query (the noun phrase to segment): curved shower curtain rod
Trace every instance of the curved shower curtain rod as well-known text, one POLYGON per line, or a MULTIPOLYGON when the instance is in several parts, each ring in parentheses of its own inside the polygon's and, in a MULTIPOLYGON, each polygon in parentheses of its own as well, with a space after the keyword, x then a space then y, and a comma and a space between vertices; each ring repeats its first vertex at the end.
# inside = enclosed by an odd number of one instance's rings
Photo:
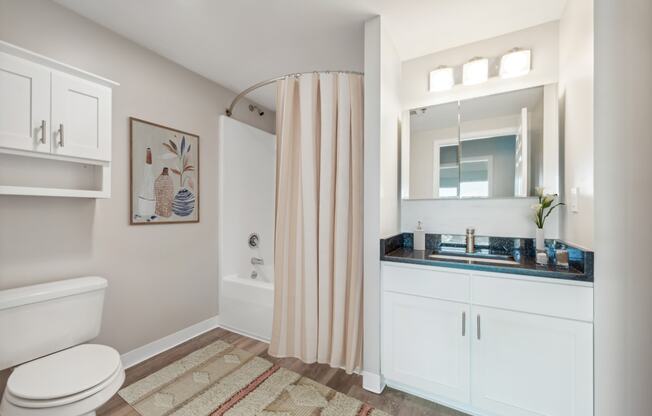
POLYGON ((226 110, 226 115, 230 117, 232 116, 234 108, 238 101, 240 100, 249 93, 261 87, 265 86, 292 76, 297 77, 304 74, 319 73, 346 73, 351 74, 364 75, 364 73, 359 71, 339 70, 326 70, 322 71, 309 71, 296 73, 292 73, 270 79, 260 82, 251 86, 244 90, 235 97, 228 108, 226 110))

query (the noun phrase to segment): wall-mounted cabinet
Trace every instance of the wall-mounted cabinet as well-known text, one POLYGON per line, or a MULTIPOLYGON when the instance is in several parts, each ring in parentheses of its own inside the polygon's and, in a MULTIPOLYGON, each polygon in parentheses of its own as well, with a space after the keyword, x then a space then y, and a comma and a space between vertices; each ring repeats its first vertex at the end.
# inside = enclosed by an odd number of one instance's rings
POLYGON ((0 41, 0 161, 3 167, 0 183, 0 194, 56 196, 105 198, 110 196, 111 128, 112 87, 119 85, 114 82, 0 41), (75 180, 71 180, 72 172, 77 172, 81 176, 75 180))
POLYGON ((475 415, 490 416, 589 416, 593 414, 593 360, 592 287, 578 283, 491 273, 479 273, 441 268, 384 262, 381 267, 383 288, 381 332, 382 373, 389 385, 459 409, 475 415))

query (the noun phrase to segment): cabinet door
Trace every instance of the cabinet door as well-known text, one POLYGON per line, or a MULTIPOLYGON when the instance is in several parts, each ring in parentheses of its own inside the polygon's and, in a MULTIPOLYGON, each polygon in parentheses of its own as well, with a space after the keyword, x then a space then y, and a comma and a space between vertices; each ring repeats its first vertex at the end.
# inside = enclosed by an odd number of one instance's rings
POLYGON ((593 414, 592 395, 592 348, 592 324, 563 319, 497 309, 473 306, 472 311, 473 318, 472 367, 472 406, 496 415, 508 416, 589 416, 593 414))
POLYGON ((46 68, 8 54, 0 53, 0 147, 12 149, 42 152, 50 152, 50 140, 49 136, 50 120, 50 71, 46 68))
POLYGON ((111 92, 110 88, 60 73, 52 72, 52 122, 53 154, 106 161, 110 161, 111 153, 111 92))
POLYGON ((387 379, 424 392, 464 403, 469 402, 469 363, 470 353, 468 305, 464 304, 390 292, 385 292, 383 302, 383 317, 382 372, 387 379))

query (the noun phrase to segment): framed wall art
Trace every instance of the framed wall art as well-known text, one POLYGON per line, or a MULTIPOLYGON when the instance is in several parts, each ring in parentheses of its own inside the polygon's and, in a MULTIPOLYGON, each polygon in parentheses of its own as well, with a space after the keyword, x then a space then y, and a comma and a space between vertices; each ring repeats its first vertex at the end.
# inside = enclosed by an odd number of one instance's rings
POLYGON ((130 152, 131 158, 130 181, 131 203, 130 216, 130 224, 162 224, 192 222, 199 222, 199 136, 132 117, 130 121, 130 152))

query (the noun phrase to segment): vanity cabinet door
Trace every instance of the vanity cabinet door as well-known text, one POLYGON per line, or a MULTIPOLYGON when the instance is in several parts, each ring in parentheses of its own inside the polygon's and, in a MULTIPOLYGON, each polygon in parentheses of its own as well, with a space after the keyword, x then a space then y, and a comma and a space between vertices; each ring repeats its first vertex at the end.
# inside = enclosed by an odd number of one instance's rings
POLYGON ((470 355, 469 306, 465 304, 391 292, 384 292, 383 307, 383 331, 382 335, 383 375, 393 383, 398 383, 409 389, 414 389, 428 395, 435 395, 462 403, 469 403, 469 363, 470 355))
POLYGON ((508 416, 589 416, 593 414, 592 397, 592 346, 593 329, 590 323, 491 308, 472 306, 472 395, 471 399, 473 407, 490 413, 508 416))
POLYGON ((85 80, 64 74, 53 72, 52 77, 52 121, 53 153, 61 155, 104 161, 110 161, 111 157, 111 89, 85 80))
POLYGON ((50 120, 50 72, 47 68, 8 54, 0 52, 0 147, 11 149, 50 153, 50 140, 49 136, 50 120))

